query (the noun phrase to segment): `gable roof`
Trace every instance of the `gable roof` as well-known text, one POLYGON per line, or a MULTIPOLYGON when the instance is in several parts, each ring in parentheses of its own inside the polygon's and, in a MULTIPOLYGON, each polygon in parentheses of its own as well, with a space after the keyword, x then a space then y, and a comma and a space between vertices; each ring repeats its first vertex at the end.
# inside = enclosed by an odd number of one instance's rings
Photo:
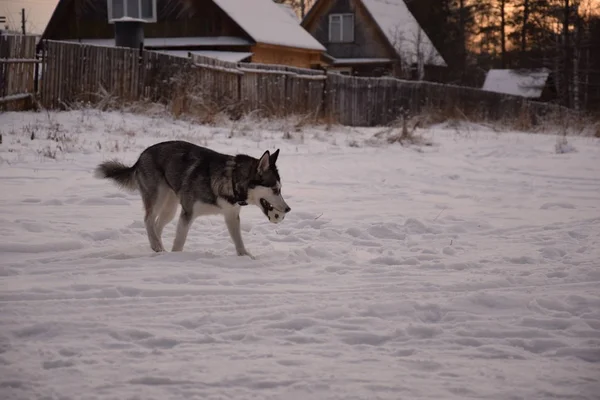
POLYGON ((408 8, 403 0, 361 0, 390 43, 401 57, 409 59, 411 63, 417 63, 417 54, 421 54, 424 56, 425 64, 431 64, 441 66, 446 66, 446 63, 429 38, 408 8))
POLYGON ((550 73, 549 69, 543 68, 541 69, 520 71, 508 69, 495 69, 489 70, 482 88, 484 90, 499 93, 515 95, 531 98, 539 98, 542 94, 544 88, 550 73))
POLYGON ((219 7, 243 29, 249 35, 257 42, 267 44, 322 51, 326 50, 324 46, 319 42, 299 24, 298 20, 294 18, 279 5, 272 0, 213 0, 215 4, 219 7))
MULTIPOLYGON (((271 0, 211 0, 256 42, 274 45, 319 51, 326 51, 325 47, 321 44, 301 26, 298 20, 285 8, 271 0)), ((57 23, 68 6, 77 0, 59 0, 50 20, 42 36, 46 37, 51 23, 57 23)), ((107 7, 107 0, 86 0, 87 2, 96 6, 107 7)))
MULTIPOLYGON (((446 62, 408 8, 404 0, 359 0, 377 25, 387 40, 389 45, 393 47, 396 52, 402 59, 407 60, 411 63, 417 63, 417 54, 422 54, 426 65, 447 66, 446 62)), ((302 23, 303 27, 310 20, 323 3, 331 0, 317 0, 306 15, 302 23)))

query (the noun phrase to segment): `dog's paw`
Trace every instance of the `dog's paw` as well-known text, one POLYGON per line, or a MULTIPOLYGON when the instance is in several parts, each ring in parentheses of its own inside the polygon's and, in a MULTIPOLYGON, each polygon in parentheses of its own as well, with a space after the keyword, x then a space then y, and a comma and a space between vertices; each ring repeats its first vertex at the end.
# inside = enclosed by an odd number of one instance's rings
POLYGON ((153 251, 158 252, 156 253, 164 252, 166 251, 162 245, 152 245, 151 247, 153 251))
POLYGON ((257 259, 251 253, 244 249, 242 249, 237 251, 238 256, 247 256, 253 260, 257 259))

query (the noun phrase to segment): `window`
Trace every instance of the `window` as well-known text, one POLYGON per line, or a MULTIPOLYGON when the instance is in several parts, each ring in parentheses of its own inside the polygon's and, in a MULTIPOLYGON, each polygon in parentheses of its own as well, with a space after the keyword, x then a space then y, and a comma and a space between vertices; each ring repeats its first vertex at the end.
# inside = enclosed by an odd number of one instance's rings
POLYGON ((348 43, 354 41, 354 14, 329 14, 329 42, 334 43, 348 43))
POLYGON ((156 22, 156 4, 157 0, 107 0, 108 14, 108 19, 111 23, 118 19, 124 18, 125 17, 137 19, 141 19, 148 22, 156 22))

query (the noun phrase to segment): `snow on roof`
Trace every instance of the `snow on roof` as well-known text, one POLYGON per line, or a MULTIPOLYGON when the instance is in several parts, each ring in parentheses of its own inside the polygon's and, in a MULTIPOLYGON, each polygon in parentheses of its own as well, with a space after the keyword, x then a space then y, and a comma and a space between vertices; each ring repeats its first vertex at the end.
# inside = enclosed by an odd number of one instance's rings
POLYGON ((214 0, 214 3, 218 6, 257 42, 268 44, 322 51, 327 50, 315 38, 302 27, 297 19, 292 18, 292 16, 272 0, 214 0))
POLYGON ((394 60, 387 58, 334 58, 333 61, 334 65, 343 64, 361 64, 382 63, 386 63, 391 62, 394 60))
POLYGON ((443 58, 437 50, 427 35, 422 29, 406 5, 404 0, 362 0, 365 6, 390 42, 396 49, 400 57, 405 59, 409 59, 411 63, 417 63, 417 45, 420 36, 420 52, 424 57, 424 63, 432 65, 443 66, 447 65, 443 58))
POLYGON ((198 55, 208 57, 215 58, 222 61, 235 62, 240 62, 253 55, 253 52, 241 52, 219 51, 202 50, 200 51, 194 51, 191 53, 198 55))
POLYGON ((191 51, 179 50, 159 50, 158 52, 184 58, 188 58, 190 52, 191 54, 208 57, 217 59, 223 61, 232 62, 236 63, 241 61, 253 55, 253 53, 249 52, 218 51, 206 50, 195 50, 191 51))
POLYGON ((550 71, 546 68, 537 70, 520 71, 507 69, 493 69, 488 71, 482 89, 488 91, 521 96, 529 98, 539 98, 541 95, 550 71))
POLYGON ((135 18, 127 16, 122 16, 124 17, 114 18, 110 18, 109 21, 110 23, 119 22, 139 22, 146 23, 150 22, 146 19, 140 18, 135 18))
MULTIPOLYGON (((144 47, 177 47, 200 46, 247 46, 253 43, 244 38, 224 36, 219 36, 217 37, 186 37, 164 38, 144 38, 144 47)), ((64 41, 73 42, 80 42, 85 44, 89 44, 103 46, 115 46, 115 38, 109 38, 107 39, 78 39, 68 39, 64 41)))

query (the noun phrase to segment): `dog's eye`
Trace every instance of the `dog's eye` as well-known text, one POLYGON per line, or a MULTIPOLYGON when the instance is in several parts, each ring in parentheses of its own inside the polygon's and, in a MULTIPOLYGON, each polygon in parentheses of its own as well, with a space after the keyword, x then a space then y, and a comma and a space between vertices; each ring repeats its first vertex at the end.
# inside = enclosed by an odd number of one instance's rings
POLYGON ((272 189, 274 194, 277 195, 281 194, 280 193, 280 189, 278 188, 274 188, 272 189))

